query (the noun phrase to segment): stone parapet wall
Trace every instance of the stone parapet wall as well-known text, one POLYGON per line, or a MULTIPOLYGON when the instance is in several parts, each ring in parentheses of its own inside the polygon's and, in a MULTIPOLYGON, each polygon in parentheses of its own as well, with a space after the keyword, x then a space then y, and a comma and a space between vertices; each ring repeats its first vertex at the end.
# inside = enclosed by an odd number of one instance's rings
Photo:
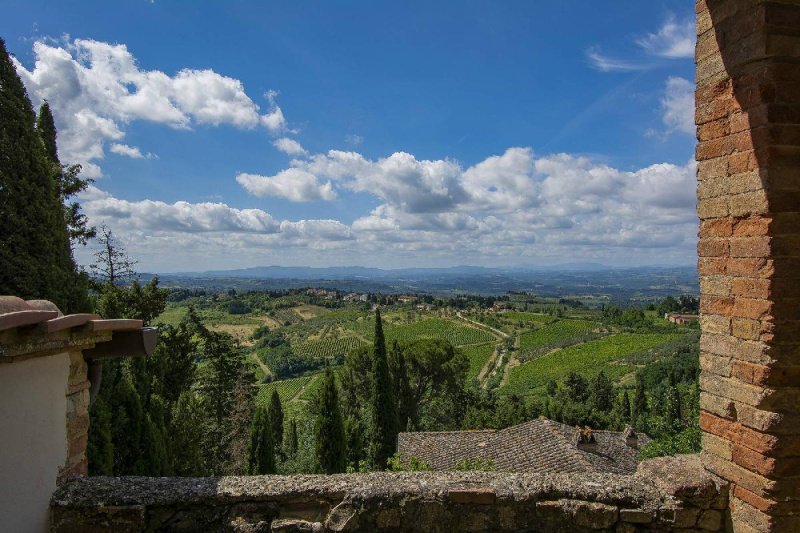
POLYGON ((68 483, 57 490, 51 505, 51 527, 53 532, 113 531, 117 532, 164 531, 486 531, 719 531, 724 529, 727 489, 718 479, 704 471, 696 455, 644 462, 640 473, 634 476, 603 474, 539 474, 431 472, 285 476, 262 476, 210 478, 83 478, 68 483))

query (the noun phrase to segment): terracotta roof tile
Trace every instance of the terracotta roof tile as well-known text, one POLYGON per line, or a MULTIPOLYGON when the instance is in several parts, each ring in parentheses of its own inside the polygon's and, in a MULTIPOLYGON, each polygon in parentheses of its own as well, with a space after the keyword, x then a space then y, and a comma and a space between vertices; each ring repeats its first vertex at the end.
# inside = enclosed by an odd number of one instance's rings
MULTIPOLYGON (((537 472, 608 472, 630 474, 634 472, 638 463, 638 449, 627 445, 623 433, 606 431, 593 431, 597 445, 593 451, 579 449, 573 441, 576 429, 547 419, 542 418, 500 430, 440 432, 413 432, 401 433, 398 437, 398 449, 403 458, 416 457, 424 461, 434 470, 449 470, 465 459, 483 458, 492 460, 498 471, 537 472)), ((638 439, 639 446, 649 442, 649 438, 641 434, 638 439)))

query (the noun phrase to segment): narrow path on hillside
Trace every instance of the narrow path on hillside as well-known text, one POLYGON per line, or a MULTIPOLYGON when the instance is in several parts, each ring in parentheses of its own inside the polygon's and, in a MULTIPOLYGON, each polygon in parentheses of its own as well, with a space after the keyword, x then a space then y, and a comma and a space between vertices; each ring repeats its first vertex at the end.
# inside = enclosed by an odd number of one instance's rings
POLYGON ((502 372, 506 361, 507 353, 506 347, 502 343, 497 345, 496 352, 497 356, 491 369, 487 374, 484 381, 481 386, 485 389, 488 388, 489 381, 499 373, 497 372, 502 372))
POLYGON ((459 312, 456 312, 456 316, 460 319, 473 325, 480 329, 485 330, 489 330, 496 336, 503 339, 510 337, 508 334, 502 331, 487 325, 471 319, 464 317, 459 310, 459 312))
POLYGON ((494 351, 486 362, 481 369, 477 377, 479 384, 484 388, 485 381, 498 356, 498 351, 499 345, 496 345, 494 351))
POLYGON ((269 368, 264 364, 258 356, 256 352, 250 352, 251 357, 256 363, 260 368, 266 377, 270 377, 274 375, 269 368))
POLYGON ((520 337, 516 336, 514 344, 514 350, 510 356, 509 356, 507 364, 503 370, 504 374, 500 384, 500 387, 506 386, 509 381, 511 372, 513 368, 520 365, 521 361, 516 357, 516 353, 518 353, 520 346, 520 337))
POLYGON ((307 388, 312 386, 317 379, 319 378, 320 374, 314 374, 310 380, 305 385, 301 386, 292 398, 290 398, 289 402, 297 402, 305 404, 307 401, 300 398, 302 394, 307 388))

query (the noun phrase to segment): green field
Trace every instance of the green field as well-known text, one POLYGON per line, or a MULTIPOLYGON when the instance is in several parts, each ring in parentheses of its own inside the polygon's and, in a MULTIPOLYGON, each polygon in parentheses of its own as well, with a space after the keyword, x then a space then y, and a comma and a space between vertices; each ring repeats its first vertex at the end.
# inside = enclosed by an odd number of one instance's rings
POLYGON ((559 381, 574 371, 591 378, 602 370, 614 381, 636 368, 616 362, 634 352, 650 349, 675 337, 671 334, 637 334, 623 333, 558 350, 521 365, 512 369, 508 384, 500 390, 502 394, 514 393, 522 395, 540 394, 549 380, 559 381))
POLYGON ((281 402, 285 404, 295 396, 304 386, 310 382, 313 376, 303 376, 301 377, 287 379, 260 385, 256 400, 257 405, 267 405, 272 394, 273 390, 277 390, 281 402))
POLYGON ((345 356, 347 353, 365 344, 360 338, 352 336, 347 337, 335 338, 327 338, 320 340, 315 340, 293 345, 291 346, 294 353, 302 357, 317 359, 318 358, 331 358, 339 356, 345 356))
MULTIPOLYGON (((479 344, 494 341, 496 337, 485 331, 464 325, 455 321, 437 318, 428 318, 408 324, 384 324, 384 333, 388 346, 394 341, 407 342, 422 339, 441 339, 446 340, 457 346, 473 344, 479 344)), ((346 326, 372 342, 374 335, 374 322, 370 319, 347 323, 346 326)))
POLYGON ((548 324, 535 331, 521 335, 518 358, 523 361, 542 355, 550 350, 578 342, 600 328, 600 323, 588 321, 564 319, 548 324))
POLYGON ((491 356, 495 348, 495 343, 487 343, 480 345, 463 347, 462 350, 468 358, 470 364, 467 377, 468 381, 477 378, 481 370, 491 356))
POLYGON ((173 326, 177 326, 185 316, 189 308, 182 306, 174 306, 172 307, 167 307, 164 312, 155 319, 155 323, 159 323, 173 326))
POLYGON ((302 392, 299 396, 299 399, 305 401, 309 401, 313 399, 319 390, 322 386, 323 381, 324 373, 320 373, 311 376, 312 380, 306 385, 302 392))
POLYGON ((507 311, 499 314, 501 317, 509 321, 519 323, 523 325, 530 324, 546 324, 551 322, 555 319, 550 315, 518 311, 507 311))

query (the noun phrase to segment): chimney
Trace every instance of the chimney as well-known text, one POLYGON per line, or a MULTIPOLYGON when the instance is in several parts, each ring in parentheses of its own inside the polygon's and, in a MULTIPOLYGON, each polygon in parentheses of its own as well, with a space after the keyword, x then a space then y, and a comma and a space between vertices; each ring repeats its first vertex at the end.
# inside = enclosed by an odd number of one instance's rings
POLYGON ((580 450, 588 452, 595 452, 597 448, 597 442, 590 427, 586 426, 582 429, 576 427, 575 443, 577 448, 580 450))
POLYGON ((623 433, 623 438, 627 446, 632 447, 630 448, 638 449, 638 437, 636 433, 635 433, 630 425, 627 425, 623 433))

